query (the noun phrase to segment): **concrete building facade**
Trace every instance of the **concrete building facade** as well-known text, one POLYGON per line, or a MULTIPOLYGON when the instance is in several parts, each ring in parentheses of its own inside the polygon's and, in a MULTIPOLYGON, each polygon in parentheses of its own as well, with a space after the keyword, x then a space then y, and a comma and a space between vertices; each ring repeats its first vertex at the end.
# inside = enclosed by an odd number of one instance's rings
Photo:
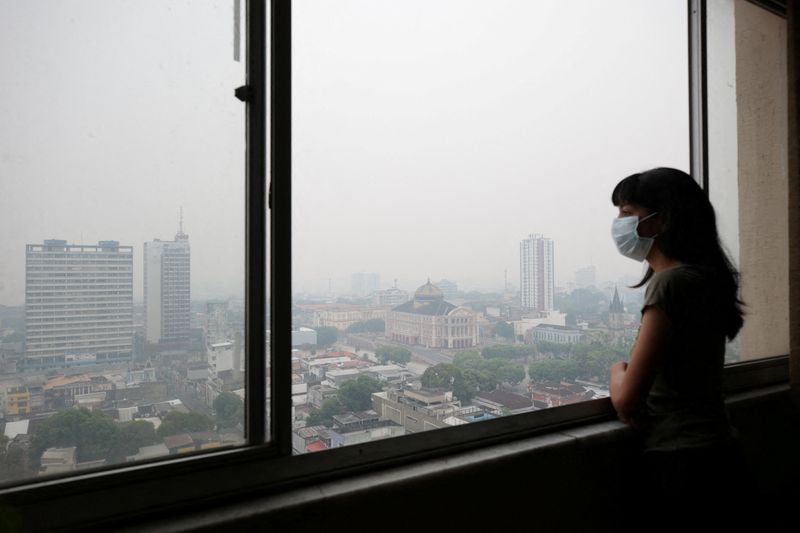
POLYGON ((405 344, 439 348, 467 348, 475 346, 479 343, 479 332, 475 312, 465 307, 460 307, 445 301, 443 292, 429 281, 415 292, 414 299, 388 311, 386 317, 386 337, 396 342, 405 344))
POLYGON ((96 245, 70 245, 64 240, 45 240, 43 244, 26 244, 25 323, 25 366, 29 368, 45 368, 87 363, 131 360, 133 351, 133 246, 120 246, 118 241, 101 241, 96 245))
POLYGON ((190 314, 190 246, 187 235, 181 229, 176 235, 174 241, 162 241, 157 239, 144 243, 144 292, 145 314, 145 341, 149 346, 161 349, 187 349, 189 344, 190 314))
POLYGON ((540 234, 530 234, 528 238, 521 241, 520 246, 520 277, 521 307, 525 309, 547 311, 554 309, 554 247, 553 240, 540 234))

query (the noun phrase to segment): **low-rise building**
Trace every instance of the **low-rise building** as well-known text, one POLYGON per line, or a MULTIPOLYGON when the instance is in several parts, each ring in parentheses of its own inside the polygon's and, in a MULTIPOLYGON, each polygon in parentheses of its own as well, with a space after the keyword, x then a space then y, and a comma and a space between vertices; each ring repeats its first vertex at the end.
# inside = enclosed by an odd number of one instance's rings
POLYGON ((584 332, 580 330, 571 327, 541 324, 531 329, 531 340, 536 341, 544 341, 562 344, 578 343, 584 337, 584 332))
POLYGON ((21 386, 19 387, 13 387, 7 390, 5 398, 5 412, 7 416, 16 416, 30 414, 32 410, 31 394, 27 386, 21 386))
POLYGON ((72 471, 76 469, 76 447, 67 447, 63 448, 48 448, 43 453, 40 460, 41 468, 38 475, 45 475, 72 471))
POLYGON ((532 411, 536 409, 531 398, 518 394, 500 390, 494 390, 492 391, 484 391, 478 392, 472 400, 474 404, 481 406, 498 417, 507 414, 517 414, 532 411))
POLYGON ((417 390, 406 388, 404 389, 390 389, 385 391, 373 393, 372 397, 373 405, 373 410, 377 412, 383 420, 388 420, 404 427, 408 433, 412 433, 450 426, 445 421, 448 417, 472 414, 481 410, 473 406, 462 407, 460 401, 454 398, 452 391, 421 389, 417 390))

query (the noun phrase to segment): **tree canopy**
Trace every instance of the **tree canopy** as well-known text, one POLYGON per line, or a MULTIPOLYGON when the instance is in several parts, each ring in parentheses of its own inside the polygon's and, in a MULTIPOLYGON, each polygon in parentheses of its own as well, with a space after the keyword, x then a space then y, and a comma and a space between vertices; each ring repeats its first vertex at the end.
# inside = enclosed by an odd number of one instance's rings
POLYGON ((356 379, 343 383, 339 389, 338 398, 341 405, 348 411, 363 411, 371 408, 372 404, 372 393, 381 391, 382 387, 379 381, 368 376, 362 375, 356 379))
POLYGON ((340 414, 346 410, 337 398, 330 398, 323 402, 320 409, 311 409, 308 417, 306 421, 307 426, 321 425, 332 426, 332 417, 335 415, 340 414))
POLYGON ((175 411, 171 411, 163 418, 162 422, 157 431, 157 436, 162 437, 184 433, 200 431, 207 431, 214 428, 214 420, 210 417, 204 414, 195 412, 185 413, 175 411))
POLYGON ((411 361, 411 353, 407 348, 392 346, 380 345, 375 349, 375 353, 379 360, 385 364, 391 361, 398 363, 407 363, 411 361))
POLYGON ((521 358, 536 354, 537 352, 536 347, 532 345, 496 345, 483 348, 481 354, 485 359, 499 358, 510 359, 521 358))
POLYGON ((243 425, 244 419, 244 406, 242 401, 236 394, 227 392, 219 394, 214 400, 213 407, 215 414, 217 426, 223 428, 232 428, 239 424, 243 425))
POLYGON ((127 456, 136 453, 140 447, 153 444, 157 441, 153 424, 146 421, 135 421, 117 424, 110 416, 97 412, 91 412, 85 409, 69 409, 58 413, 39 424, 32 437, 32 455, 37 462, 45 450, 52 447, 77 447, 77 460, 82 461, 105 459, 112 461, 122 461, 127 456))
POLYGON ((331 345, 337 341, 338 337, 338 331, 335 327, 326 326, 322 326, 314 328, 317 333, 317 346, 327 346, 331 345))
POLYGON ((511 340, 514 340, 515 336, 514 330, 514 326, 504 321, 500 321, 495 324, 494 330, 496 334, 501 337, 511 340))

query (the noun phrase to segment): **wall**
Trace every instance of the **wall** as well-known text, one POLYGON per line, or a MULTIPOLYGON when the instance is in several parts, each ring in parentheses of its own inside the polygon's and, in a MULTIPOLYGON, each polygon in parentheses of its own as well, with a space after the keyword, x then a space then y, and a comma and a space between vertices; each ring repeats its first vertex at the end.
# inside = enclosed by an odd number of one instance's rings
MULTIPOLYGON (((139 532, 245 530, 286 531, 336 531, 355 529, 390 531, 461 531, 521 530, 542 532, 553 531, 602 531, 617 525, 628 509, 632 496, 647 488, 629 485, 634 474, 636 442, 630 429, 619 422, 612 420, 403 466, 263 496, 247 501, 196 509, 182 517, 171 516, 126 530, 139 532)), ((732 506, 756 506, 763 496, 763 505, 758 514, 762 531, 791 530, 798 520, 791 510, 800 494, 794 480, 800 468, 796 450, 800 442, 800 417, 792 405, 786 385, 730 397, 729 406, 732 421, 739 431, 747 463, 730 467, 751 469, 757 483, 746 493, 720 495, 720 501, 732 506)), ((656 502, 652 513, 659 511, 656 502)))

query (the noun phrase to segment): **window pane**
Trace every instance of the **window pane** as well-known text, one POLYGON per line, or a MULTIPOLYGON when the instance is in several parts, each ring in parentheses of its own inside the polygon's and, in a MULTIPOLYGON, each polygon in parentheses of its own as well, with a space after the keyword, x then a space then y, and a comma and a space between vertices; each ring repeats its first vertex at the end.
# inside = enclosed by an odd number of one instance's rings
POLYGON ((642 265, 619 255, 610 236, 611 221, 618 213, 609 200, 614 185, 629 174, 657 166, 689 167, 686 24, 684 3, 586 2, 566 13, 562 2, 507 1, 488 5, 474 1, 388 1, 295 2, 293 17, 293 206, 295 454, 566 404, 607 395, 608 366, 627 357, 638 326, 643 291, 629 289, 643 274, 642 265))
POLYGON ((748 2, 717 0, 708 4, 708 50, 709 194, 716 211, 722 239, 741 272, 741 294, 746 306, 745 324, 738 338, 728 346, 726 360, 730 362, 789 353, 788 254, 788 188, 786 44, 786 20, 748 2))
POLYGON ((0 60, 5 80, 0 86, 0 173, 3 193, 0 198, 0 384, 5 435, 0 450, 0 477, 4 482, 242 443, 244 380, 244 105, 233 97, 233 90, 244 81, 245 63, 234 58, 235 45, 234 1, 192 2, 58 1, 0 2, 0 60))

